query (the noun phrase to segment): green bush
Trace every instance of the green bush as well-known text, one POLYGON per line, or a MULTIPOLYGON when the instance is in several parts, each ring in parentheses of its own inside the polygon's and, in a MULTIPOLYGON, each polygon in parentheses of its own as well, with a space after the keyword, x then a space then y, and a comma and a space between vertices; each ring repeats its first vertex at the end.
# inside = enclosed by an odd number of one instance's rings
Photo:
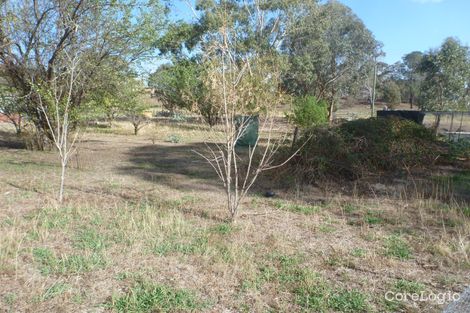
POLYGON ((391 172, 413 167, 426 167, 432 164, 441 152, 440 144, 431 131, 423 126, 407 120, 392 118, 372 118, 370 119, 360 119, 329 128, 315 127, 306 132, 297 145, 305 145, 297 159, 297 165, 304 178, 311 181, 317 178, 326 176, 356 179, 368 173, 391 172))
POLYGON ((389 104, 392 107, 401 103, 401 94, 400 87, 395 82, 390 80, 385 82, 382 92, 383 92, 383 100, 389 104))
POLYGON ((289 117, 292 122, 297 126, 301 128, 307 128, 323 124, 328 121, 328 107, 326 102, 318 99, 312 96, 306 96, 304 97, 299 97, 294 100, 293 114, 289 117))
POLYGON ((455 142, 453 141, 452 140, 449 144, 450 148, 449 151, 451 158, 455 159, 458 158, 462 158, 469 159, 470 157, 470 141, 465 139, 461 139, 455 142))

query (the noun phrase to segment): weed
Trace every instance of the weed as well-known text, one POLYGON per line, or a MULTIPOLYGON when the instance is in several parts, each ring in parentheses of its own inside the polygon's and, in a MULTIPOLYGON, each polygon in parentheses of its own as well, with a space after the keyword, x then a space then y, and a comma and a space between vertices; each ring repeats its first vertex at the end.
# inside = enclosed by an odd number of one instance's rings
POLYGON ((278 201, 274 205, 279 209, 280 209, 296 213, 299 213, 307 215, 313 214, 319 212, 321 208, 319 206, 313 205, 304 205, 289 203, 278 201))
POLYGON ((70 221, 69 216, 69 208, 63 208, 62 210, 54 209, 43 209, 38 213, 37 217, 39 224, 47 229, 63 229, 67 226, 70 221))
POLYGON ((351 251, 351 255, 355 257, 364 257, 366 253, 367 252, 363 249, 359 248, 355 248, 351 251))
POLYGON ((359 208, 357 205, 351 203, 347 203, 343 208, 344 212, 350 214, 360 209, 359 208))
POLYGON ((139 282, 133 286, 127 294, 119 297, 115 296, 112 298, 111 307, 115 309, 118 312, 173 312, 194 311, 203 308, 204 304, 192 293, 188 291, 180 289, 175 289, 164 285, 139 282))
POLYGON ((180 135, 176 134, 172 134, 167 137, 167 142, 174 143, 179 143, 182 139, 180 135))
POLYGON ((294 290, 295 300, 296 303, 309 312, 325 312, 329 311, 342 312, 364 312, 368 311, 369 305, 368 307, 367 297, 362 293, 355 291, 350 291, 343 289, 335 289, 331 287, 322 279, 317 279, 314 283, 299 287, 294 290))
POLYGON ((39 264, 40 270, 43 275, 58 274, 75 274, 85 272, 104 267, 106 262, 101 254, 95 253, 88 256, 80 255, 61 255, 60 257, 56 257, 50 249, 46 248, 33 248, 33 254, 34 260, 39 264))
POLYGON ((198 236, 191 239, 186 239, 187 242, 182 242, 180 238, 180 240, 173 238, 171 238, 155 246, 153 251, 157 254, 162 256, 167 255, 173 253, 179 253, 188 255, 191 254, 201 254, 207 249, 208 239, 206 236, 198 236))
POLYGON ((327 300, 329 295, 331 291, 330 287, 323 281, 319 281, 314 284, 300 287, 294 290, 295 302, 299 305, 304 309, 310 312, 324 312, 328 309, 328 305, 327 300))
POLYGON ((319 230, 324 233, 331 233, 335 231, 336 229, 335 227, 330 224, 322 224, 321 226, 320 224, 319 230))
POLYGON ((94 229, 86 228, 87 229, 80 230, 77 235, 74 242, 75 247, 82 249, 89 249, 95 251, 99 251, 103 250, 106 246, 106 242, 105 237, 94 229))
POLYGON ((419 293, 425 290, 425 285, 421 283, 413 281, 409 281, 404 279, 399 279, 401 280, 397 280, 394 286, 394 290, 398 292, 407 293, 419 293))
POLYGON ((394 257, 401 260, 406 260, 411 258, 412 254, 411 250, 408 244, 400 237, 396 235, 395 235, 388 237, 385 242, 386 255, 389 256, 394 257))
POLYGON ((381 216, 381 212, 374 211, 368 210, 364 218, 365 222, 370 225, 381 224, 385 221, 384 220, 381 216))
POLYGON ((11 306, 15 303, 17 299, 17 295, 14 293, 8 293, 3 296, 3 298, 4 300, 7 305, 11 306))
POLYGON ((328 300, 328 304, 329 308, 339 312, 366 312, 368 309, 367 298, 364 294, 357 291, 340 290, 331 294, 328 300))
POLYGON ((219 224, 213 227, 212 230, 214 232, 222 235, 226 235, 232 233, 234 230, 234 228, 232 224, 228 223, 221 223, 223 224, 219 224))
POLYGON ((464 207, 460 207, 459 210, 463 215, 469 218, 470 218, 470 206, 466 206, 464 207))
POLYGON ((69 289, 69 285, 65 284, 66 283, 58 282, 60 283, 55 283, 48 288, 46 290, 41 296, 40 299, 41 301, 45 301, 55 297, 63 293, 68 289, 69 289))

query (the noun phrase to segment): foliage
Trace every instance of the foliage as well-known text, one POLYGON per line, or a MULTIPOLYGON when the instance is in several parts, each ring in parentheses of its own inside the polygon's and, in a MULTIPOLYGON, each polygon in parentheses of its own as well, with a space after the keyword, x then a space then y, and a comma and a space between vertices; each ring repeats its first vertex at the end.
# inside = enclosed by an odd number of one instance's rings
POLYGON ((391 80, 385 82, 382 88, 383 90, 383 101, 387 102, 392 108, 396 105, 400 104, 401 102, 401 95, 400 88, 397 83, 391 80))
POLYGON ((387 238, 385 242, 386 255, 389 256, 394 257, 401 260, 406 260, 411 258, 412 254, 411 250, 407 243, 400 237, 395 235, 387 238))
POLYGON ((303 97, 297 97, 294 101, 293 114, 288 118, 297 126, 303 128, 307 128, 323 124, 328 121, 328 116, 327 103, 322 100, 318 100, 313 96, 305 96, 303 97))
POLYGON ((186 109, 201 114, 206 122, 213 127, 218 121, 221 109, 219 105, 211 101, 211 96, 210 91, 204 83, 205 78, 207 75, 207 69, 204 65, 197 63, 195 60, 181 59, 170 65, 167 64, 162 66, 149 77, 149 85, 154 88, 157 96, 165 108, 173 114, 176 109, 186 109))
POLYGON ((3 114, 15 127, 17 134, 20 134, 22 130, 22 117, 21 115, 23 104, 14 91, 15 90, 7 86, 3 86, 0 79, 0 114, 3 114))
POLYGON ((378 54, 379 46, 371 33, 357 16, 347 7, 336 1, 330 1, 320 5, 309 2, 300 7, 300 15, 288 29, 287 36, 283 46, 283 51, 288 55, 289 63, 289 69, 284 75, 286 89, 295 95, 314 95, 317 99, 328 100, 330 119, 339 96, 352 91, 358 83, 362 84, 362 69, 378 54))
POLYGON ((199 77, 199 67, 194 61, 188 60, 182 60, 177 62, 174 64, 164 64, 156 71, 150 75, 148 83, 153 88, 155 88, 155 93, 166 109, 172 113, 178 108, 183 109, 191 109, 198 96, 200 85, 198 81, 199 77))
POLYGON ((424 81, 421 87, 420 92, 419 105, 422 110, 436 111, 443 110, 468 110, 470 107, 469 101, 470 63, 470 51, 468 47, 463 45, 457 40, 453 38, 447 38, 438 50, 432 50, 425 54, 419 68, 420 72, 424 75, 424 81))
POLYGON ((394 285, 394 289, 398 292, 409 293, 419 293, 425 290, 426 288, 427 287, 423 284, 415 281, 410 281, 403 279, 398 279, 394 285))
POLYGON ((113 297, 111 305, 118 312, 170 312, 179 311, 177 312, 193 311, 201 309, 203 305, 192 293, 185 290, 176 289, 160 284, 152 284, 144 282, 137 282, 129 291, 126 295, 113 297))
POLYGON ((402 73, 406 81, 407 88, 405 93, 402 93, 402 99, 405 99, 404 94, 408 95, 407 99, 411 106, 413 106, 419 97, 421 85, 423 81, 423 75, 419 72, 419 68, 421 63, 423 59, 423 53, 419 51, 414 51, 407 54, 403 57, 403 62, 402 73))
POLYGON ((309 215, 317 213, 321 210, 321 207, 320 207, 316 205, 303 205, 291 203, 287 203, 279 201, 278 200, 275 204, 276 207, 280 209, 297 213, 306 214, 304 215, 309 215))
POLYGON ((128 65, 154 54, 155 44, 165 24, 165 9, 158 0, 78 1, 71 0, 59 1, 9 1, 0 3, 0 65, 7 65, 2 67, 2 75, 19 96, 23 99, 25 105, 21 111, 33 124, 44 141, 52 139, 51 133, 46 122, 42 110, 38 110, 38 97, 32 85, 40 83, 51 87, 53 83, 58 84, 63 83, 55 80, 67 67, 67 57, 73 55, 79 59, 76 79, 77 83, 71 92, 71 107, 73 111, 81 106, 90 90, 96 85, 103 67, 116 67, 116 58, 128 65))
POLYGON ((411 167, 426 167, 432 164, 440 152, 439 144, 431 131, 422 126, 410 121, 399 119, 371 118, 373 119, 361 119, 345 123, 339 126, 328 128, 317 127, 309 130, 299 142, 298 145, 305 144, 297 161, 297 165, 303 176, 308 182, 322 177, 341 177, 351 179, 355 179, 372 172, 391 172, 411 167))
POLYGON ((64 255, 56 256, 49 248, 33 248, 33 256, 35 261, 38 265, 40 270, 43 275, 58 274, 76 274, 91 271, 97 268, 103 268, 106 264, 106 262, 101 254, 97 253, 93 253, 90 255, 64 255))
POLYGON ((459 158, 470 159, 470 141, 465 139, 461 139, 457 141, 453 141, 449 142, 449 152, 451 157, 455 159, 455 158, 459 158))
POLYGON ((127 118, 133 126, 135 135, 137 135, 140 129, 150 121, 143 113, 150 108, 150 104, 144 100, 145 93, 143 83, 124 64, 123 66, 114 68, 106 66, 100 74, 100 78, 95 87, 91 90, 86 98, 85 106, 81 108, 80 118, 90 119, 92 116, 97 117, 105 116, 111 128, 113 120, 120 116, 127 118))

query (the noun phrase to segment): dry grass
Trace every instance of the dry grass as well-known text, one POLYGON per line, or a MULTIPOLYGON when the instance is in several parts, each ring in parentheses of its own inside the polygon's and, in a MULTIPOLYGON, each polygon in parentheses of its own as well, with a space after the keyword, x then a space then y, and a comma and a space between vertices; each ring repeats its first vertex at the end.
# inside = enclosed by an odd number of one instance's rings
MULTIPOLYGON (((253 194, 243 203, 241 215, 235 224, 226 224, 223 191, 208 166, 192 154, 191 149, 198 148, 204 135, 198 127, 181 127, 169 123, 154 129, 148 126, 140 136, 131 136, 131 129, 124 125, 107 133, 88 131, 80 144, 78 157, 72 159, 66 183, 66 202, 60 206, 54 201, 58 183, 59 166, 53 152, 36 152, 0 147, 0 303, 5 312, 151 311, 152 306, 156 311, 257 312, 334 311, 357 312, 439 312, 443 305, 432 302, 385 302, 384 295, 387 290, 425 290, 435 292, 462 291, 470 275, 470 223, 467 208, 457 203, 445 203, 417 190, 405 192, 396 188, 388 194, 377 192, 365 197, 363 193, 345 192, 335 188, 292 187, 286 190, 276 190, 278 198, 269 199, 253 194), (171 133, 182 137, 179 143, 166 142, 171 133)), ((260 181, 256 189, 262 191, 270 182, 260 181)))

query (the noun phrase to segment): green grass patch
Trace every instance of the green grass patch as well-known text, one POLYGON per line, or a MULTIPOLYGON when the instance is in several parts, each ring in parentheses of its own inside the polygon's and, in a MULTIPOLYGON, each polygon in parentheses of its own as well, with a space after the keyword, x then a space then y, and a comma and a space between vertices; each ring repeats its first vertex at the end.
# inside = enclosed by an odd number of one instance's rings
POLYGON ((364 220, 367 224, 371 225, 382 224, 384 223, 384 220, 381 215, 382 215, 382 213, 377 211, 368 210, 365 216, 364 215, 364 220))
POLYGON ((350 214, 359 210, 359 207, 357 205, 350 203, 346 203, 343 208, 344 212, 350 214))
POLYGON ((55 297, 62 294, 70 288, 70 286, 69 285, 62 282, 58 282, 60 283, 55 283, 46 289, 44 293, 40 296, 40 301, 46 301, 55 297))
POLYGON ((250 287, 256 286, 259 289, 266 282, 273 283, 279 286, 281 292, 287 292, 292 294, 295 302, 303 311, 310 312, 367 312, 369 309, 368 297, 364 294, 356 291, 352 291, 341 288, 336 288, 325 281, 319 274, 312 271, 303 265, 304 257, 296 255, 285 255, 273 254, 266 259, 263 265, 259 267, 259 273, 256 281, 252 281, 250 287))
POLYGON ((58 209, 48 208, 46 209, 41 209, 36 217, 39 223, 39 225, 49 230, 56 229, 65 229, 70 222, 70 216, 71 210, 68 208, 60 208, 58 209))
POLYGON ((38 264, 40 272, 44 275, 57 274, 76 274, 86 272, 105 267, 106 265, 106 261, 102 255, 98 253, 93 253, 90 255, 64 255, 56 256, 49 248, 33 248, 33 255, 34 261, 38 264))
POLYGON ((230 223, 222 223, 212 227, 211 231, 222 235, 227 235, 232 233, 235 229, 235 227, 230 223))
POLYGON ((304 205, 280 201, 276 201, 275 204, 276 208, 295 213, 298 213, 308 215, 312 214, 317 213, 321 210, 321 207, 316 205, 304 205))
POLYGON ((459 209, 461 213, 465 216, 470 218, 470 206, 465 206, 467 207, 462 207, 459 209))
POLYGON ((361 257, 361 258, 365 256, 366 255, 366 251, 364 249, 360 248, 354 248, 351 252, 350 254, 355 257, 361 257))
POLYGON ((118 312, 132 312, 136 313, 153 312, 192 312, 197 311, 205 307, 205 303, 197 298, 192 292, 181 289, 177 289, 164 285, 139 282, 133 286, 128 293, 122 296, 114 296, 111 301, 111 307, 118 312))
POLYGON ((419 293, 425 290, 426 288, 424 284, 418 282, 405 280, 406 279, 400 279, 395 282, 394 287, 393 289, 398 292, 407 293, 419 293))
POLYGON ((323 279, 319 279, 312 284, 298 287, 294 290, 295 300, 298 305, 308 312, 329 312, 333 311, 338 312, 352 313, 357 312, 365 312, 369 311, 369 307, 367 297, 366 295, 357 291, 351 291, 344 289, 336 289, 331 287, 323 279))
POLYGON ((78 232, 74 241, 74 246, 81 249, 87 249, 95 251, 102 251, 107 245, 105 236, 99 233, 94 229, 90 228, 86 228, 78 232))
POLYGON ((396 258, 402 260, 407 260, 411 258, 412 257, 412 253, 411 249, 405 240, 400 237, 396 235, 395 235, 388 237, 385 241, 384 245, 386 252, 384 253, 388 256, 396 258))
POLYGON ((162 256, 167 255, 174 253, 178 253, 187 255, 194 254, 201 254, 205 252, 207 248, 208 244, 208 239, 206 235, 201 235, 191 238, 192 237, 183 238, 171 237, 157 244, 153 249, 154 253, 162 256))

